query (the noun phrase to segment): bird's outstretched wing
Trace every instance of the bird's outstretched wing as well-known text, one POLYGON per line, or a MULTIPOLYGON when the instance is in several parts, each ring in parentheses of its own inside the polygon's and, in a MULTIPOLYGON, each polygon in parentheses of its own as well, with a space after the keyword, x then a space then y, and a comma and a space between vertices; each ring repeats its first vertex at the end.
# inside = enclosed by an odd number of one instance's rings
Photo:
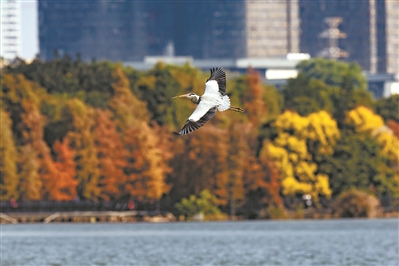
POLYGON ((221 68, 217 67, 219 68, 214 68, 210 69, 211 73, 211 75, 209 79, 207 79, 206 84, 206 88, 205 90, 206 92, 212 90, 218 91, 220 94, 225 95, 226 91, 226 75, 225 71, 221 68), (218 86, 213 82, 208 82, 213 80, 216 81, 218 86))
POLYGON ((215 115, 217 108, 218 107, 213 107, 209 108, 207 104, 203 104, 201 107, 201 101, 200 103, 196 109, 186 122, 180 132, 173 132, 176 134, 181 135, 185 135, 190 133, 200 128, 201 127, 215 115), (201 117, 197 118, 199 114, 203 113, 204 109, 206 111, 201 117))

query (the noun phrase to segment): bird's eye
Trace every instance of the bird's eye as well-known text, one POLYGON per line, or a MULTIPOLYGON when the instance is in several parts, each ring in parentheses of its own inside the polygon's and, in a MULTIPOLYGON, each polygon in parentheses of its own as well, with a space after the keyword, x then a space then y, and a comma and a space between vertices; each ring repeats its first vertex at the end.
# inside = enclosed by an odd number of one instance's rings
POLYGON ((195 94, 193 93, 189 93, 189 96, 193 96, 195 94))

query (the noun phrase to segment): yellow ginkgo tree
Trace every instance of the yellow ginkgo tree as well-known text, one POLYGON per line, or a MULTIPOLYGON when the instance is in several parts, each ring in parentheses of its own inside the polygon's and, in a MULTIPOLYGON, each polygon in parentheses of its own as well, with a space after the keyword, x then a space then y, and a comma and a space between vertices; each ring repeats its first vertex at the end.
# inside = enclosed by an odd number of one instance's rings
POLYGON ((293 196, 299 194, 310 194, 314 201, 318 201, 320 195, 327 197, 331 197, 331 190, 329 186, 329 179, 327 175, 317 173, 318 165, 313 161, 312 154, 309 150, 311 146, 315 153, 328 154, 332 152, 336 141, 340 136, 336 121, 325 111, 320 111, 303 117, 295 112, 290 111, 286 111, 279 116, 273 124, 277 131, 277 137, 272 141, 266 141, 262 152, 267 154, 275 163, 280 172, 282 181, 282 194, 289 196, 293 196))
POLYGON ((368 134, 376 140, 380 147, 380 152, 388 161, 386 166, 380 166, 381 171, 380 175, 385 176, 388 181, 387 181, 390 193, 399 198, 399 141, 392 129, 391 129, 385 125, 382 117, 376 114, 371 110, 362 106, 360 106, 347 113, 346 122, 355 126, 356 132, 368 134))
POLYGON ((355 127, 357 132, 362 133, 368 133, 375 138, 377 142, 381 148, 381 154, 389 159, 392 163, 397 165, 399 162, 399 141, 393 133, 393 131, 385 125, 382 117, 376 114, 371 110, 363 106, 360 106, 352 110, 347 113, 346 122, 353 124, 355 127))

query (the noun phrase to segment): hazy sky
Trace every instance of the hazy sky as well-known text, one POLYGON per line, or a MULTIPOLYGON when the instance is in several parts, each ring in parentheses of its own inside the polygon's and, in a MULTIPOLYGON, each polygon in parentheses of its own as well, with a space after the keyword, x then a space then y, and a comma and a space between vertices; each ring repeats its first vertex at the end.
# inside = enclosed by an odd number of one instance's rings
POLYGON ((21 26, 21 57, 27 59, 32 59, 39 51, 38 36, 37 2, 36 0, 21 0, 21 21, 22 19, 21 26))

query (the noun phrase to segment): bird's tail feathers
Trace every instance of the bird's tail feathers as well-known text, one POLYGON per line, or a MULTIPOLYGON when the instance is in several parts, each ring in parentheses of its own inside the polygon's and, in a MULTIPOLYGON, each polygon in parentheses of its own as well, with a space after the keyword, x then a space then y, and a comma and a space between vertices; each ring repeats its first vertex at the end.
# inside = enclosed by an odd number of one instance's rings
POLYGON ((218 111, 225 111, 229 109, 230 107, 230 100, 228 96, 226 95, 223 96, 223 100, 222 105, 221 103, 218 107, 218 111))
POLYGON ((240 108, 241 107, 229 106, 231 107, 227 110, 237 111, 236 112, 244 113, 244 109, 240 108))

